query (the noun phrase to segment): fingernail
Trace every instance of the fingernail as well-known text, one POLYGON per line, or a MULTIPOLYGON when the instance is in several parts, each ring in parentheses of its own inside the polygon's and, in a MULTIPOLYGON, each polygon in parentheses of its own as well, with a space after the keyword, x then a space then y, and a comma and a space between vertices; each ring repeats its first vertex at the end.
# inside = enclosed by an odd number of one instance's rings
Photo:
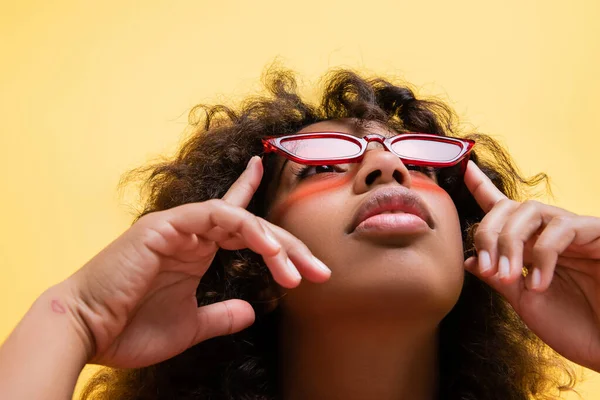
POLYGON ((541 272, 539 268, 534 268, 532 273, 531 284, 532 282, 532 287, 533 289, 537 289, 540 287, 541 283, 541 272))
POLYGON ((477 257, 473 256, 471 257, 470 257, 464 262, 464 266, 467 270, 472 271, 474 267, 478 265, 478 261, 477 257))
POLYGON ((505 256, 501 256, 499 260, 498 269, 499 274, 499 278, 504 278, 509 276, 510 272, 510 264, 509 259, 505 256))
POLYGON ((265 235, 265 236, 268 240, 275 248, 280 249, 281 247, 281 246, 277 240, 275 238, 269 231, 268 229, 264 229, 265 235))
POLYGON ((287 263, 289 271, 291 272, 295 279, 300 280, 301 280, 301 276, 296 267, 293 263, 288 257, 287 259, 287 263))
POLYGON ((248 162, 246 169, 249 169, 252 165, 253 162, 255 162, 256 156, 252 156, 248 162))
POLYGON ((328 273, 331 273, 331 270, 320 260, 314 256, 313 257, 314 263, 321 269, 324 271, 328 273))
POLYGON ((479 265, 479 267, 481 272, 485 272, 491 269, 491 260, 490 256, 488 252, 484 250, 483 250, 478 253, 479 265))

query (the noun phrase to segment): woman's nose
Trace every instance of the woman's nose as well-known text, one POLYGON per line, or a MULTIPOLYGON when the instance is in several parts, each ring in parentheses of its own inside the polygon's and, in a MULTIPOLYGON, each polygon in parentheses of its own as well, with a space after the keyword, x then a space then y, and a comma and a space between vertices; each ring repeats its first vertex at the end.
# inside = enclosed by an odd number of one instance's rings
POLYGON ((356 177, 354 187, 355 193, 363 193, 371 189, 375 186, 388 184, 394 182, 409 188, 411 187, 411 177, 408 170, 399 157, 392 153, 381 148, 367 150, 359 167, 356 177))

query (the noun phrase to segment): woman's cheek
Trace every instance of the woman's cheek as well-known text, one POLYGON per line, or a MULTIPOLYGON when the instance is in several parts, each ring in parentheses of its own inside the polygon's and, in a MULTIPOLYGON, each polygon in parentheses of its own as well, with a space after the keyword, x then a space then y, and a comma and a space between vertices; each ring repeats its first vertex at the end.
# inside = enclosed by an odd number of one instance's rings
MULTIPOLYGON (((457 237, 453 233, 460 232, 460 223, 456 207, 452 199, 448 193, 436 183, 427 178, 418 177, 413 179, 411 188, 421 195, 429 208, 435 215, 438 227, 440 229, 448 234, 452 234, 451 237, 457 237), (441 224, 444 226, 439 226, 441 224)), ((461 238, 462 235, 457 236, 461 238)))
POLYGON ((412 188, 419 192, 425 192, 434 194, 438 195, 443 194, 446 196, 448 196, 446 191, 440 187, 437 183, 432 180, 428 178, 413 175, 411 182, 411 188, 412 188))
POLYGON ((280 212, 277 219, 272 222, 286 230, 307 245, 318 257, 323 257, 330 247, 340 245, 343 240, 348 217, 344 212, 344 204, 347 204, 347 198, 330 193, 315 197, 305 197, 301 200, 288 203, 285 212, 280 212))
MULTIPOLYGON (((322 178, 314 178, 298 183, 286 193, 279 193, 280 201, 276 201, 267 217, 269 221, 279 225, 279 221, 283 219, 287 213, 293 213, 298 209, 310 208, 312 203, 316 202, 321 205, 326 201, 330 204, 332 200, 328 198, 349 182, 350 178, 347 174, 343 174, 322 178)), ((318 206, 315 211, 319 210, 318 206)))

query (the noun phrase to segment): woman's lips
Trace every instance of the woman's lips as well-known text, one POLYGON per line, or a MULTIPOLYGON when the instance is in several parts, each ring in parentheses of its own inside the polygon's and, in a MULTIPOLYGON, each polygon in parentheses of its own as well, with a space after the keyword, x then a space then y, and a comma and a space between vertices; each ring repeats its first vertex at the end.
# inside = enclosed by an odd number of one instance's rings
POLYGON ((434 228, 434 221, 428 208, 421 198, 414 191, 402 186, 386 186, 374 191, 359 207, 350 226, 349 232, 394 233, 405 234, 423 232, 434 228))
POLYGON ((429 230, 429 227, 423 219, 416 215, 403 212, 394 212, 392 213, 387 213, 377 214, 370 217, 361 222, 355 229, 355 233, 369 233, 404 234, 417 233, 429 230))

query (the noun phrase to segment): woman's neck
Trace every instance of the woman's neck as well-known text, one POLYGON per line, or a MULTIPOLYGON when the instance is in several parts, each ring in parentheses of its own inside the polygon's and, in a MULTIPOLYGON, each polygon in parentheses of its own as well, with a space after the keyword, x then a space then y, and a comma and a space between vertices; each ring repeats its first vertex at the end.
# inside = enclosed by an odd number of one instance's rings
POLYGON ((416 321, 396 321, 371 315, 348 318, 330 318, 326 320, 294 321, 283 318, 280 340, 282 398, 286 400, 307 399, 372 399, 385 400, 390 399, 433 400, 437 392, 437 374, 438 340, 435 326, 419 327, 416 321))

